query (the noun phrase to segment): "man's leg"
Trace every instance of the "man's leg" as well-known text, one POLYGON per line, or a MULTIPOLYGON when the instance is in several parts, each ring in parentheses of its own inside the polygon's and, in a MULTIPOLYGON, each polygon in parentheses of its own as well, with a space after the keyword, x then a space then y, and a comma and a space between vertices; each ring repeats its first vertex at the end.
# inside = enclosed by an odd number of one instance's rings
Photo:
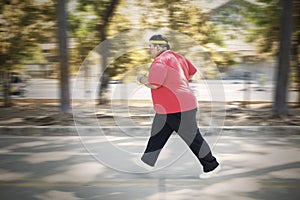
POLYGON ((208 144, 204 139, 201 134, 199 129, 198 129, 192 143, 189 146, 192 151, 198 159, 202 165, 203 166, 203 170, 204 172, 208 172, 214 170, 219 164, 216 159, 212 154, 211 150, 208 144))
POLYGON ((198 128, 196 120, 196 110, 190 110, 192 111, 182 112, 181 117, 180 124, 179 128, 177 132, 179 135, 185 142, 189 147, 194 154, 198 159, 203 167, 203 172, 208 172, 214 170, 219 164, 214 156, 212 155, 211 150, 208 144, 204 139, 201 134, 199 129, 198 128))
POLYGON ((166 123, 166 119, 167 115, 156 114, 154 118, 151 130, 151 135, 148 141, 148 143, 144 153, 141 159, 146 163, 151 166, 154 166, 162 149, 168 140, 174 130, 166 123))

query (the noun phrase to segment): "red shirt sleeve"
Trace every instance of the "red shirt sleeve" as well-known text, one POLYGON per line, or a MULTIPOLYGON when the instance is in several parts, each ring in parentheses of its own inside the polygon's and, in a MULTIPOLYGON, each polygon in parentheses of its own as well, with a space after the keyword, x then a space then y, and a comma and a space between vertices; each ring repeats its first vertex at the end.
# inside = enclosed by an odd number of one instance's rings
POLYGON ((163 84, 167 75, 167 67, 160 63, 153 63, 150 68, 148 79, 149 83, 153 85, 160 86, 163 84))
POLYGON ((189 75, 193 75, 197 72, 197 68, 187 59, 186 58, 187 65, 188 63, 189 71, 189 75))

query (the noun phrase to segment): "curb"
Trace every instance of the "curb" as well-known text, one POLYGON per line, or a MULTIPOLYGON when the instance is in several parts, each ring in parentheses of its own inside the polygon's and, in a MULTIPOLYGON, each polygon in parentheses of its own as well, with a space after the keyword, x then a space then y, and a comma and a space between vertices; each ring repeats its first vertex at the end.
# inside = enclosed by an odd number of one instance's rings
MULTIPOLYGON (((151 127, 147 126, 118 126, 104 126, 100 127, 94 126, 32 126, 0 126, 0 136, 78 136, 82 137, 87 136, 118 136, 131 137, 138 136, 143 137, 148 137, 150 132, 151 127)), ((273 136, 296 135, 300 135, 300 126, 199 126, 200 129, 203 134, 208 136, 212 135, 235 136, 243 137, 248 136, 273 136)))

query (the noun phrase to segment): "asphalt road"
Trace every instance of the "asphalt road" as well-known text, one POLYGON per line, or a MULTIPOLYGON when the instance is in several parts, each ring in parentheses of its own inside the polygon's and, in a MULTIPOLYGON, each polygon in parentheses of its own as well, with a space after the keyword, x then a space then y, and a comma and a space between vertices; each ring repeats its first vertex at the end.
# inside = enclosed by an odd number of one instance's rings
POLYGON ((176 135, 172 137, 162 152, 158 162, 158 166, 151 171, 143 169, 136 165, 134 161, 137 157, 137 154, 143 150, 147 137, 129 137, 124 135, 92 136, 81 137, 77 136, 44 136, 41 128, 41 136, 15 136, 2 134, 0 142, 0 194, 2 200, 20 199, 25 200, 51 199, 64 200, 94 199, 101 200, 165 200, 169 199, 176 200, 197 200, 202 199, 213 200, 217 199, 228 200, 254 200, 258 199, 283 200, 298 200, 300 196, 300 134, 250 134, 246 133, 242 135, 228 134, 218 136, 218 140, 212 135, 205 137, 213 149, 214 153, 222 164, 222 170, 216 177, 206 180, 199 180, 198 175, 202 171, 197 161, 188 150, 183 142, 176 135))

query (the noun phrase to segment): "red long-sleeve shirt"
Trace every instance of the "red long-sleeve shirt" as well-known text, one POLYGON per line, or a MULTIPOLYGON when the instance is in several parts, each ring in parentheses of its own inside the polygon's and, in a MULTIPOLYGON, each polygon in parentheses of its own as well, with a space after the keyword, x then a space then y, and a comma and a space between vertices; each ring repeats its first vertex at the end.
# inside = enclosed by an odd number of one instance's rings
POLYGON ((171 50, 167 50, 162 53, 156 57, 151 65, 149 73, 148 80, 150 84, 160 86, 156 89, 151 89, 152 99, 155 111, 159 114, 168 114, 173 113, 182 112, 194 109, 197 107, 197 100, 191 90, 189 86, 189 79, 190 75, 194 75, 197 71, 196 67, 187 59, 181 55, 171 50))

